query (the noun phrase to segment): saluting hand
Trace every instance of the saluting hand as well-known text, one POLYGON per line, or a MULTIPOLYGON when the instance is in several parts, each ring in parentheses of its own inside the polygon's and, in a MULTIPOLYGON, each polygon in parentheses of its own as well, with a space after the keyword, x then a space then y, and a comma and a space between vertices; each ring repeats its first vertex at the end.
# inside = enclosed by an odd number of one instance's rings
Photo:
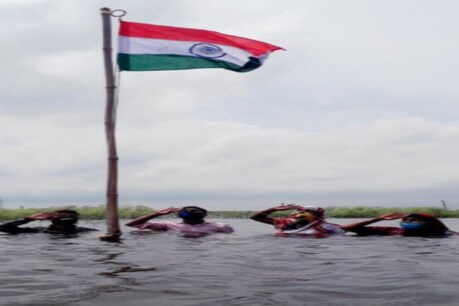
POLYGON ((301 209, 301 206, 294 204, 284 204, 271 208, 272 210, 279 211, 294 210, 301 209))
POLYGON ((40 213, 34 214, 28 217, 29 219, 36 220, 45 220, 52 219, 53 215, 53 212, 44 212, 40 213))
POLYGON ((378 217, 382 220, 393 220, 402 218, 408 215, 408 213, 396 212, 394 213, 389 213, 381 215, 378 217))
POLYGON ((181 208, 170 207, 168 208, 162 209, 155 212, 157 214, 165 215, 168 214, 175 213, 181 210, 179 209, 181 208))

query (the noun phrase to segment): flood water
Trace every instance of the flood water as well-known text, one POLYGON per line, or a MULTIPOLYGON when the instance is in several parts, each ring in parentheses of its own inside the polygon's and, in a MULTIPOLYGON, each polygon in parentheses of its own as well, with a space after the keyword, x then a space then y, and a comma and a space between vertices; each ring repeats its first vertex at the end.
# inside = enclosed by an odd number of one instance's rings
MULTIPOLYGON (((232 234, 218 234, 197 238, 187 238, 166 233, 139 232, 123 227, 123 242, 119 244, 99 241, 94 232, 72 237, 44 234, 0 235, 1 254, 0 277, 0 305, 71 305, 76 306, 99 305, 344 305, 459 305, 459 237, 441 238, 395 237, 357 237, 345 236, 320 239, 308 238, 276 237, 272 227, 249 220, 230 219, 221 221, 231 224, 237 231, 232 234)), ((100 228, 100 234, 105 233, 105 224, 101 222, 90 223, 83 221, 80 225, 100 228)), ((446 225, 459 232, 459 219, 444 219, 446 225)), ((343 224, 353 221, 348 219, 328 221, 343 224)))

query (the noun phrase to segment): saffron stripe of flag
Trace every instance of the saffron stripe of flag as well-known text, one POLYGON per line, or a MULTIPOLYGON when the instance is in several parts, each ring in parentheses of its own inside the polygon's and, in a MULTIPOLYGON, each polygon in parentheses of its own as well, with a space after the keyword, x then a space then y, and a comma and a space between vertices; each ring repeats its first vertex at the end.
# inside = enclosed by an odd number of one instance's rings
POLYGON ((283 48, 263 42, 217 32, 204 30, 145 24, 121 21, 119 33, 118 56, 118 65, 121 71, 179 70, 184 69, 213 68, 222 68, 240 72, 250 71, 259 67, 272 51, 283 50, 283 48))

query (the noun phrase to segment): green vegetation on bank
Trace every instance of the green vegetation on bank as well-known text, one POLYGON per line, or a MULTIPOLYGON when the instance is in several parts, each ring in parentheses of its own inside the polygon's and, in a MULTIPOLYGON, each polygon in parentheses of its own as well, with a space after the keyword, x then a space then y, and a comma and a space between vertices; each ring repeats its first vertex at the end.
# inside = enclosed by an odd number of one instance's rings
MULTIPOLYGON (((358 207, 325 207, 327 218, 370 218, 382 214, 396 211, 399 212, 428 212, 439 218, 459 218, 459 210, 447 210, 435 207, 415 207, 405 208, 371 207, 360 206, 358 207)), ((98 206, 65 206, 41 208, 0 209, 0 221, 20 219, 39 212, 56 210, 61 209, 73 209, 79 212, 81 220, 100 220, 105 219, 105 205, 98 206)), ((155 211, 154 209, 144 206, 121 206, 119 209, 119 215, 121 219, 132 219, 155 211)), ((209 211, 209 217, 218 218, 248 218, 254 211, 209 211)), ((277 214, 282 216, 282 213, 277 214)))

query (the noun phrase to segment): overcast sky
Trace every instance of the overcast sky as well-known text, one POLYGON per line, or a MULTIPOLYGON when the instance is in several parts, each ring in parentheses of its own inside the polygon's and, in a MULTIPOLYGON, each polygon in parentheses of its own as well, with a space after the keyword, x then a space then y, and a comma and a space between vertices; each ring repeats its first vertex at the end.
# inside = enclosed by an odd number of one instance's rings
MULTIPOLYGON (((459 208, 459 32, 459 1, 419 0, 282 0, 183 1, 175 0, 138 1, 50 0, 0 0, 0 54, 1 58, 0 93, 0 196, 4 207, 66 205, 97 205, 105 203, 107 158, 104 129, 105 85, 102 52, 100 7, 127 10, 126 21, 208 29, 259 40, 283 47, 287 50, 274 52, 261 68, 248 73, 237 73, 221 69, 150 72, 122 72, 117 129, 120 178, 119 187, 120 205, 148 205, 154 208, 198 204, 212 210, 254 210, 285 203, 331 206, 440 206, 443 199, 451 208, 459 208)), ((113 18, 114 40, 119 22, 113 18)))

